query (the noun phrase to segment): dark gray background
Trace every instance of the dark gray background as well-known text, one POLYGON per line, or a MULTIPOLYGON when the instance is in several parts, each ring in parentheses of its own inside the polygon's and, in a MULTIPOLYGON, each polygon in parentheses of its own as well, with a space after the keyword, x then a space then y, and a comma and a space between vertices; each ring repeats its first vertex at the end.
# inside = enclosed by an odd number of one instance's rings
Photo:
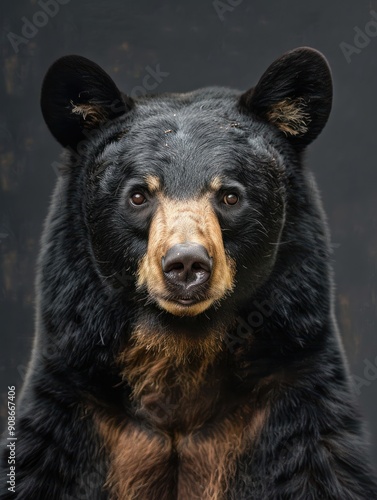
MULTIPOLYGON (((5 394, 9 384, 20 389, 31 346, 33 331, 34 271, 41 230, 56 177, 52 164, 59 160, 60 148, 50 135, 42 119, 39 107, 41 81, 49 65, 60 56, 71 53, 81 54, 96 61, 107 70, 121 89, 130 93, 143 84, 144 77, 158 65, 165 75, 154 91, 185 91, 208 85, 223 85, 246 89, 254 84, 267 66, 284 51, 303 45, 315 47, 325 54, 332 67, 335 91, 333 111, 328 124, 321 136, 310 148, 308 158, 319 184, 333 237, 337 313, 352 373, 365 381, 360 390, 360 403, 372 434, 372 451, 377 464, 377 386, 376 377, 377 347, 376 268, 377 258, 376 161, 377 37, 356 41, 364 46, 347 61, 339 45, 344 42, 354 45, 355 26, 363 30, 372 17, 371 8, 377 10, 377 1, 340 1, 225 0, 216 4, 229 5, 221 20, 211 0, 130 1, 70 0, 26 43, 19 44, 17 54, 8 39, 9 32, 22 36, 23 16, 30 21, 42 7, 35 1, 22 0, 15 2, 1 2, 2 44, 0 127, 0 257, 1 265, 0 306, 1 314, 0 399, 1 415, 5 415, 5 394), (366 359, 373 366, 364 374, 366 359)), ((37 16, 36 21, 43 24, 43 17, 37 16)))

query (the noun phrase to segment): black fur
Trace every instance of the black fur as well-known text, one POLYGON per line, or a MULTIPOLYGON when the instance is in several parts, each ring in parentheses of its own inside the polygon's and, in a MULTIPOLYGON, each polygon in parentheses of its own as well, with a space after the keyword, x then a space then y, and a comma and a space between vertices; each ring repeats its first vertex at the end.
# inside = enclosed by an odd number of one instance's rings
MULTIPOLYGON (((228 499, 331 499, 348 500, 376 498, 377 491, 334 317, 328 229, 313 178, 303 163, 303 148, 317 136, 325 124, 331 107, 331 77, 324 57, 312 49, 304 48, 286 54, 269 68, 256 87, 244 93, 224 88, 209 88, 188 93, 141 97, 134 101, 121 95, 111 80, 96 64, 74 55, 56 61, 45 78, 42 96, 42 111, 52 133, 67 149, 63 156, 66 167, 58 181, 44 229, 38 263, 36 337, 28 374, 18 406, 17 429, 16 495, 8 492, 2 476, 0 499, 107 499, 104 487, 108 462, 87 419, 82 417, 82 406, 93 401, 126 417, 131 411, 128 386, 123 386, 113 360, 135 324, 142 316, 173 331, 192 330, 199 336, 211 325, 229 325, 224 341, 230 385, 235 394, 255 400, 258 407, 268 404, 271 412, 254 447, 243 453, 227 494, 228 499), (148 228, 155 209, 154 201, 140 211, 132 211, 127 204, 128 195, 135 186, 142 187, 144 174, 158 175, 168 196, 187 200, 206 189, 214 176, 221 174, 229 188, 237 188, 243 202, 230 212, 213 200, 222 229, 225 249, 237 264, 235 292, 197 317, 179 318, 162 311, 135 286, 136 267, 147 248, 148 228), (295 99, 306 108, 307 130, 289 135, 267 120, 270 108, 286 98, 295 99), (86 126, 83 116, 71 114, 72 103, 100 106, 106 119, 96 128, 86 126), (272 378, 277 382, 260 386, 261 380, 272 378)), ((2 459, 2 474, 8 470, 6 449, 2 459)))

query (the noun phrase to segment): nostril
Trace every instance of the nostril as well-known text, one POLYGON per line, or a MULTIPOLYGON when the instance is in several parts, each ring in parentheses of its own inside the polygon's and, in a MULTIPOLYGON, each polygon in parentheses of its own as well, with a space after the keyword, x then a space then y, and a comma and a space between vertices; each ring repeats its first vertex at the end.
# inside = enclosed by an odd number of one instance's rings
POLYGON ((208 264, 208 265, 203 262, 194 262, 192 265, 192 270, 197 271, 203 271, 210 272, 210 264, 208 264))
POLYGON ((174 271, 183 271, 185 266, 184 265, 183 263, 179 262, 172 262, 164 267, 164 272, 167 273, 174 271))

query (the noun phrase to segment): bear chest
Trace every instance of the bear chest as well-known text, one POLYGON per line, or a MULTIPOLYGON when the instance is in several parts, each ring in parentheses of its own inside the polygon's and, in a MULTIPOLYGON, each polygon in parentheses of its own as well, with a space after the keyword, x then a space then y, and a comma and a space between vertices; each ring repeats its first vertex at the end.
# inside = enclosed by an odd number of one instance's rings
POLYGON ((252 415, 248 408, 240 407, 226 417, 214 421, 188 433, 182 432, 176 429, 169 432, 149 427, 142 422, 132 419, 121 425, 111 418, 98 420, 97 427, 107 453, 109 466, 105 487, 109 490, 111 499, 144 499, 172 500, 199 499, 204 500, 224 498, 236 470, 238 458, 251 447, 259 434, 266 418, 266 411, 257 410, 252 415))

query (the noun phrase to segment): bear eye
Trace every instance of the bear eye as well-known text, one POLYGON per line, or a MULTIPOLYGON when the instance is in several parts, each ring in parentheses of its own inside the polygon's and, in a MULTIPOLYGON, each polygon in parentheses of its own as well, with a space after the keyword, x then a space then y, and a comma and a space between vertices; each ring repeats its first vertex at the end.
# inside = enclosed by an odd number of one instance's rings
POLYGON ((133 193, 130 198, 130 203, 135 206, 139 206, 143 205, 147 201, 145 196, 141 193, 139 192, 135 192, 137 193, 133 193))
POLYGON ((233 193, 229 193, 223 196, 223 202, 227 205, 233 206, 233 205, 237 204, 239 200, 239 196, 237 194, 233 193))

